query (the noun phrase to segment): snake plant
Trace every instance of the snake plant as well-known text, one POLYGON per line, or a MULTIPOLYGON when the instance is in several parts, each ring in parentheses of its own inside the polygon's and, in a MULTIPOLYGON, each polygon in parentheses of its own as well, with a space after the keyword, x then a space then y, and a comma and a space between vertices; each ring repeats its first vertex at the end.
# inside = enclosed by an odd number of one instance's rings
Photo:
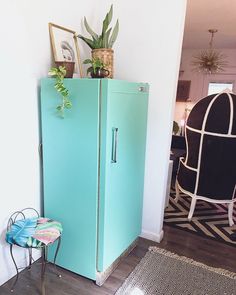
POLYGON ((81 35, 78 35, 78 38, 82 39, 91 49, 108 48, 112 48, 113 45, 117 38, 119 29, 119 21, 117 20, 114 28, 112 31, 112 27, 108 28, 112 20, 113 14, 113 6, 112 4, 108 13, 107 13, 105 18, 103 21, 102 31, 100 35, 99 35, 92 30, 87 21, 86 17, 84 17, 84 25, 87 31, 91 36, 91 39, 85 37, 81 35))

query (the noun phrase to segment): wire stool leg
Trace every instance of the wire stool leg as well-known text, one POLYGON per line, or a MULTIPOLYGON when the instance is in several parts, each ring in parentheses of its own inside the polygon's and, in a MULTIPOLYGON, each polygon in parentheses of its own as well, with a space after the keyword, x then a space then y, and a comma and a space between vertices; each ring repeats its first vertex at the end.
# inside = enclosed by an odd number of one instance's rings
POLYGON ((28 248, 29 257, 29 261, 28 270, 30 270, 32 265, 32 248, 28 248))
POLYGON ((47 246, 44 246, 42 249, 42 259, 41 274, 41 294, 43 295, 47 294, 45 292, 45 274, 47 259, 47 246))
POLYGON ((14 265, 16 269, 17 275, 16 273, 16 278, 11 288, 11 292, 13 292, 16 284, 18 280, 19 276, 19 273, 17 265, 13 255, 13 246, 11 243, 10 247, 10 251, 11 257, 13 261, 14 265))
POLYGON ((59 250, 61 242, 61 237, 58 238, 57 246, 53 262, 53 264, 55 272, 59 278, 61 278, 61 274, 59 274, 56 266, 56 260, 59 250))

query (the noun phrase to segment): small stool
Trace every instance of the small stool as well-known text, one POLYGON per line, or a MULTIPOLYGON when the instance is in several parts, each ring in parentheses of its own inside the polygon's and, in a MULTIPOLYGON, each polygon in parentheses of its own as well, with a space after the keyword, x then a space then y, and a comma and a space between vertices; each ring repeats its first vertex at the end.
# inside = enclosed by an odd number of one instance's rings
MULTIPOLYGON (((44 217, 40 217, 38 212, 33 208, 26 208, 22 210, 14 212, 10 217, 8 221, 6 237, 6 241, 10 244, 10 253, 17 272, 16 277, 11 289, 11 292, 13 292, 19 277, 19 270, 26 267, 18 267, 14 258, 13 253, 13 245, 28 249, 29 255, 29 262, 28 269, 30 269, 32 264, 33 259, 32 254, 32 249, 37 249, 42 250, 42 266, 41 270, 42 288, 42 294, 44 295, 45 293, 44 276, 46 267, 47 259, 48 246, 54 244, 57 240, 57 246, 54 257, 53 262, 54 267, 56 272, 56 264, 55 264, 58 252, 60 247, 62 228, 61 223, 44 217), (26 219, 26 213, 30 211, 33 212, 35 216, 26 219)), ((57 275, 61 277, 58 273, 57 275)))

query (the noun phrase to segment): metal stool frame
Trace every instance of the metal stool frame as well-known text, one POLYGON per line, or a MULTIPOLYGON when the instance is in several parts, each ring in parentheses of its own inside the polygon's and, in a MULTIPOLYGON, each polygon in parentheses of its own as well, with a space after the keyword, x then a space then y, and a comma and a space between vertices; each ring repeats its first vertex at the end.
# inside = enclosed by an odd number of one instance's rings
MULTIPOLYGON (((32 265, 32 262, 34 262, 34 260, 32 256, 32 249, 35 249, 42 250, 42 254, 41 281, 41 291, 42 295, 46 294, 45 293, 45 284, 44 280, 45 276, 46 264, 48 263, 47 258, 48 249, 48 245, 44 245, 40 247, 24 247, 17 245, 19 244, 14 244, 15 245, 22 248, 27 249, 28 249, 29 255, 29 263, 28 267, 18 267, 15 260, 13 253, 13 244, 11 244, 10 245, 10 254, 14 264, 16 271, 16 278, 11 288, 11 292, 13 292, 18 280, 19 276, 19 270, 28 268, 28 270, 30 270, 32 265)), ((33 208, 28 207, 30 208, 25 208, 19 211, 14 212, 10 217, 7 224, 7 231, 10 231, 13 224, 18 220, 22 219, 26 219, 26 216, 25 211, 34 211, 38 218, 40 217, 38 211, 33 208), (18 218, 21 217, 20 219, 18 218)), ((57 272, 56 264, 56 260, 60 246, 61 242, 61 236, 56 240, 57 242, 57 246, 54 257, 53 262, 53 266, 56 273, 59 278, 62 276, 57 272)))

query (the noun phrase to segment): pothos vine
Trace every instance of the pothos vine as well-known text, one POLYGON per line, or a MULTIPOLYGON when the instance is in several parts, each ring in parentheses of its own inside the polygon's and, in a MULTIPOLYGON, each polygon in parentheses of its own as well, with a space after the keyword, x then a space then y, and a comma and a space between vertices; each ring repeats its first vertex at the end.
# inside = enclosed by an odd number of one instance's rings
POLYGON ((64 117, 64 111, 65 109, 69 109, 72 107, 72 103, 69 98, 69 92, 67 88, 65 87, 64 82, 64 78, 66 74, 66 70, 64 66, 59 66, 58 68, 54 67, 51 68, 48 74, 56 79, 54 86, 57 91, 61 96, 62 100, 61 104, 59 104, 56 108, 62 117, 63 119, 64 117))

